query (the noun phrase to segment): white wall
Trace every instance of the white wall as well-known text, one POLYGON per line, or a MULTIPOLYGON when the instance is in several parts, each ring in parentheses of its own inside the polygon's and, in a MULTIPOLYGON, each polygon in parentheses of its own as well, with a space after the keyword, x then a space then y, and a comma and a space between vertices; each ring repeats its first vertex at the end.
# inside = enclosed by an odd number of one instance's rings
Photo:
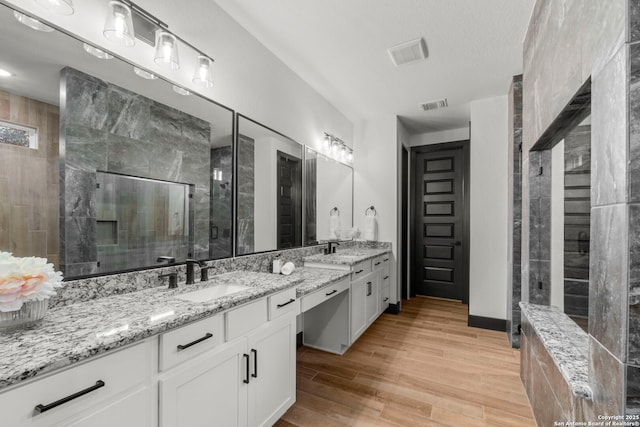
POLYGON ((551 243, 550 251, 551 265, 551 285, 550 304, 556 306, 562 311, 564 311, 564 144, 564 139, 552 148, 551 153, 552 157, 551 164, 551 243))
POLYGON ((74 2, 75 14, 68 16, 51 14, 31 0, 8 0, 7 2, 57 26, 64 28, 90 43, 111 51, 194 92, 198 92, 254 119, 294 139, 299 143, 315 147, 323 131, 330 132, 350 144, 353 136, 353 123, 306 83, 227 14, 213 0, 190 0, 179 2, 172 0, 137 0, 136 4, 166 23, 171 30, 215 59, 214 68, 214 88, 202 89, 191 82, 195 68, 195 53, 180 45, 181 68, 176 71, 168 71, 153 63, 153 47, 138 41, 133 48, 119 47, 106 40, 102 34, 108 1, 104 0, 86 0, 74 2))
POLYGON ((372 120, 357 122, 354 128, 354 225, 363 231, 364 220, 364 211, 373 204, 377 212, 378 234, 378 241, 392 242, 393 261, 390 272, 391 280, 390 301, 395 304, 398 300, 397 275, 396 261, 398 257, 398 180, 398 155, 397 132, 397 119, 395 115, 391 115, 372 120))
POLYGON ((434 132, 413 135, 412 134, 407 142, 409 146, 413 147, 441 143, 465 140, 469 140, 469 127, 465 127, 463 128, 434 132))
POLYGON ((469 311, 470 315, 501 319, 506 319, 507 265, 507 243, 508 175, 507 166, 508 138, 508 103, 506 95, 471 102, 470 175, 470 279, 469 311))

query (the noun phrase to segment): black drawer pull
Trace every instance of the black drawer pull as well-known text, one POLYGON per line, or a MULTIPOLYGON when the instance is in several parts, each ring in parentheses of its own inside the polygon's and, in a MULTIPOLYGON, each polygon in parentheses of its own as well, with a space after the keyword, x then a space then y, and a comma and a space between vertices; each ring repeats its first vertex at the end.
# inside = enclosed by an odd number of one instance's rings
POLYGON ((390 299, 388 297, 384 299, 384 302, 386 302, 390 299))
POLYGON ((254 373, 250 375, 253 376, 251 377, 257 378, 258 363, 257 358, 258 358, 258 354, 256 349, 251 349, 251 351, 254 355, 254 373))
POLYGON ((378 262, 373 265, 377 266, 381 264, 381 263, 382 262, 378 262))
POLYGON ((277 308, 281 308, 294 302, 295 302, 295 299, 291 299, 287 302, 282 304, 277 304, 277 308))
POLYGON ((333 295, 333 294, 337 293, 337 289, 334 289, 334 290, 330 292, 325 294, 327 296, 333 295))
POLYGON ((40 414, 45 412, 56 407, 64 404, 98 389, 105 386, 105 384, 102 380, 98 380, 95 385, 92 386, 73 394, 52 403, 45 405, 40 404, 36 405, 34 409, 36 413, 40 414))
POLYGON ((246 379, 243 380, 243 383, 248 384, 249 384, 250 380, 250 370, 249 366, 250 360, 249 362, 250 357, 249 354, 244 353, 243 356, 245 360, 246 374, 246 379))
POLYGON ((389 276, 386 276, 382 279, 385 280, 389 278, 389 276))
POLYGON ((355 274, 359 274, 363 272, 365 270, 362 269, 357 271, 356 270, 355 274))
POLYGON ((178 352, 179 351, 184 350, 203 341, 213 337, 213 334, 209 333, 208 333, 203 337, 201 338, 184 345, 177 345, 178 352))
POLYGON ((385 262, 389 261, 389 258, 387 258, 382 261, 385 262))

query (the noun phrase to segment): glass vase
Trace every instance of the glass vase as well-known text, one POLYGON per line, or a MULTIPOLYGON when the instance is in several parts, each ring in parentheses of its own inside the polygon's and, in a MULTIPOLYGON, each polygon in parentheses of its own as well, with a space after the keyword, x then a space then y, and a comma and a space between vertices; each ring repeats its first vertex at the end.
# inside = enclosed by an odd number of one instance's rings
POLYGON ((36 300, 26 301, 19 310, 6 312, 0 312, 0 331, 6 331, 15 328, 27 326, 35 323, 41 320, 45 316, 48 306, 48 299, 36 300))

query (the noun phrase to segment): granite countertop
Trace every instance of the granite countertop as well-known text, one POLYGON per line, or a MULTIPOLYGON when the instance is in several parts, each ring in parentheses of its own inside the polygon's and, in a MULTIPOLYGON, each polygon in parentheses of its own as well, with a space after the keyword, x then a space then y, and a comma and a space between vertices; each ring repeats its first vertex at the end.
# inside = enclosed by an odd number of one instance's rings
POLYGON ((214 276, 207 282, 190 285, 182 285, 177 289, 158 287, 96 299, 50 309, 42 322, 29 327, 0 333, 0 389, 30 378, 35 377, 143 339, 249 302, 285 289, 297 286, 297 296, 300 297, 349 276, 350 272, 317 268, 299 267, 289 276, 247 271, 236 271, 214 276), (180 295, 223 284, 245 285, 250 289, 204 302, 192 302, 176 298, 180 295))
POLYGON ((356 248, 342 249, 338 248, 336 253, 327 255, 322 254, 318 254, 305 257, 303 261, 310 263, 319 263, 341 265, 339 264, 351 266, 363 261, 388 253, 390 249, 372 249, 356 248))
POLYGON ((290 277, 296 278, 297 277, 302 279, 302 283, 297 286, 297 297, 299 298, 322 288, 342 279, 350 276, 351 272, 344 270, 336 270, 308 267, 304 267, 295 269, 290 277))
POLYGON ((588 369, 589 351, 589 344, 588 335, 564 313, 554 306, 539 305, 521 302, 519 304, 525 316, 545 347, 575 396, 586 399, 593 399, 593 393, 589 385, 588 369))

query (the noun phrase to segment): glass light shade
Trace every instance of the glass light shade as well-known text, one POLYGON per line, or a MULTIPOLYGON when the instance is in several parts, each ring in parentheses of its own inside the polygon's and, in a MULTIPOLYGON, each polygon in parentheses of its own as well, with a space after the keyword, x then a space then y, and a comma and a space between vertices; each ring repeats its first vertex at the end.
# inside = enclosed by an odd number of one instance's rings
POLYGON ((35 2, 45 8, 54 13, 65 15, 70 15, 74 13, 73 0, 35 0, 35 2))
POLYGON ((173 91, 178 94, 185 96, 190 95, 190 92, 187 90, 179 86, 175 85, 173 85, 173 91))
POLYGON ((90 45, 84 42, 83 46, 84 50, 88 53, 100 59, 111 59, 114 57, 113 56, 102 50, 90 45))
POLYGON ((108 5, 109 9, 103 32, 105 38, 113 42, 123 46, 133 46, 135 43, 133 22, 130 8, 126 5, 118 1, 110 1, 108 5))
POLYGON ((351 163, 352 161, 353 163, 353 153, 351 152, 350 151, 347 155, 347 161, 351 163))
POLYGON ((197 58, 196 70, 193 78, 193 82, 202 86, 207 87, 213 87, 212 66, 213 60, 207 57, 202 55, 198 55, 197 58))
POLYGON ((325 150, 329 150, 331 143, 331 138, 327 135, 325 135, 323 139, 323 147, 325 150))
POLYGON ((19 22, 32 29, 39 31, 46 32, 50 32, 54 31, 54 29, 29 16, 23 14, 17 11, 14 11, 14 16, 19 22))
POLYGON ((10 72, 3 69, 0 69, 0 77, 10 77, 13 75, 10 72))
POLYGON ((156 64, 167 67, 176 71, 180 67, 177 47, 177 39, 172 34, 162 31, 158 31, 156 38, 156 51, 154 60, 156 64))
POLYGON ((134 73, 138 76, 145 79, 152 80, 156 79, 157 77, 153 74, 137 67, 134 67, 134 73))

